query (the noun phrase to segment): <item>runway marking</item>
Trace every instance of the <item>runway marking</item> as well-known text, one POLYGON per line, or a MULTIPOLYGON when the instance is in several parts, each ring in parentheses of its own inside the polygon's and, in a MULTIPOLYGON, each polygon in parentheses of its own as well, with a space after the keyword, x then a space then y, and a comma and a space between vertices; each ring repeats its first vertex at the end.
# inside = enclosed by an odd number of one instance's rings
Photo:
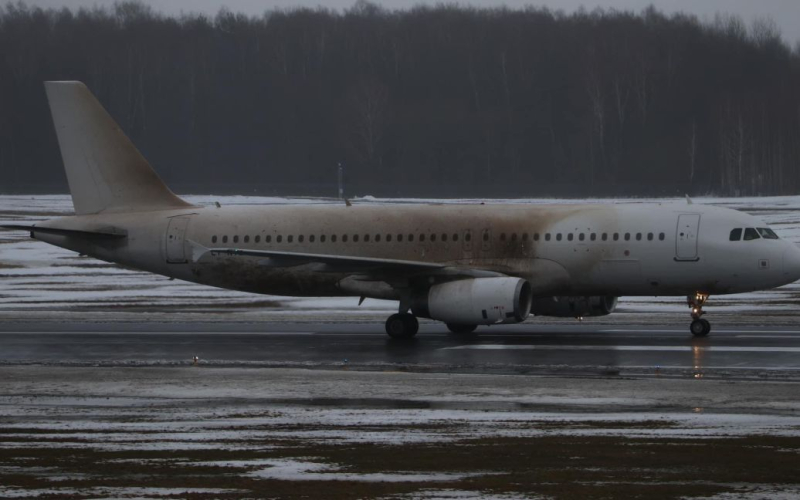
POLYGON ((780 346, 774 347, 744 346, 663 346, 611 345, 607 346, 601 345, 532 345, 475 344, 442 348, 439 350, 561 350, 594 351, 610 350, 615 351, 661 351, 684 352, 693 352, 697 350, 719 352, 800 352, 800 347, 784 347, 780 346))
POLYGON ((310 336, 319 334, 325 332, 265 332, 243 331, 199 331, 195 332, 189 331, 85 331, 0 331, 0 335, 54 335, 58 336, 79 335, 255 335, 270 336, 289 335, 310 336))
MULTIPOLYGON (((600 333, 687 333, 689 330, 677 329, 648 329, 645 327, 638 329, 633 328, 629 329, 615 329, 599 330, 600 333)), ((800 337, 800 331, 796 330, 713 330, 714 333, 739 334, 754 334, 758 333, 771 334, 794 334, 800 337)), ((756 335, 752 337, 764 338, 766 335, 756 335)))

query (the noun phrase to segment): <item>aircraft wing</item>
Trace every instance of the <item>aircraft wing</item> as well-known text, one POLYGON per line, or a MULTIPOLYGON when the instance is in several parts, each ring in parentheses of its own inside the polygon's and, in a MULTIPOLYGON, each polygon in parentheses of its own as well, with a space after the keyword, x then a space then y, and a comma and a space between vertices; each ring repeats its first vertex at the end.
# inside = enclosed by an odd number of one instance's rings
POLYGON ((473 268, 454 266, 448 264, 417 261, 323 254, 302 253, 265 250, 257 250, 226 248, 209 248, 204 250, 214 256, 239 256, 261 258, 260 265, 272 267, 291 267, 312 264, 320 264, 318 272, 360 273, 375 276, 379 275, 384 276, 394 274, 432 276, 430 275, 448 276, 452 279, 472 277, 490 277, 507 276, 501 273, 473 268))
POLYGON ((220 255, 258 257, 264 259, 260 264, 272 267, 289 267, 315 263, 328 265, 333 270, 356 270, 360 271, 379 268, 391 268, 418 271, 440 269, 447 267, 443 264, 401 260, 361 257, 277 251, 222 248, 208 248, 212 256, 220 255))

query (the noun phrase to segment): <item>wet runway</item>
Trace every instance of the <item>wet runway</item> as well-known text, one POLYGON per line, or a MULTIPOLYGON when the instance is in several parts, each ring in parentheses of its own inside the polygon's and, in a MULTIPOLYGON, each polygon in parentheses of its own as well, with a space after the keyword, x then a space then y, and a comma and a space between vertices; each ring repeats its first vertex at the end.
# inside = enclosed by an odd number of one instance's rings
POLYGON ((352 323, 320 324, 207 324, 119 323, 13 324, 0 325, 0 364, 127 365, 176 365, 189 363, 197 355, 200 364, 227 366, 243 365, 326 368, 346 366, 355 369, 400 369, 410 371, 450 371, 466 373, 547 373, 593 375, 621 375, 751 377, 800 378, 800 329, 771 327, 745 328, 717 327, 707 339, 695 339, 683 328, 623 327, 580 325, 540 325, 530 324, 479 329, 473 336, 453 335, 435 323, 423 325, 417 338, 410 341, 391 340, 383 333, 381 325, 352 323))

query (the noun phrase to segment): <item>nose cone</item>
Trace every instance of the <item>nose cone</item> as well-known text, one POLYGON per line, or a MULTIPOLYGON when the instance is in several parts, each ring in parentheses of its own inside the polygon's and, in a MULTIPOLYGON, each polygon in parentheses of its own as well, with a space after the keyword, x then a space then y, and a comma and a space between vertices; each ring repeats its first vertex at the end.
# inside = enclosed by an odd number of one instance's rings
POLYGON ((796 245, 792 244, 785 251, 783 255, 783 265, 784 275, 793 281, 792 282, 800 280, 800 248, 796 245))

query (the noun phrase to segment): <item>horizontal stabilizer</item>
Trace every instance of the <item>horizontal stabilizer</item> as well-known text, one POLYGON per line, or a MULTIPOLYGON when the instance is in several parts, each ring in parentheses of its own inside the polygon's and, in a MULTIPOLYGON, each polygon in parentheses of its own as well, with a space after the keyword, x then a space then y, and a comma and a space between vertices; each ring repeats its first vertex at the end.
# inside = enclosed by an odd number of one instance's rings
POLYGON ((87 238, 105 238, 115 239, 127 237, 127 231, 111 227, 94 230, 80 230, 42 227, 38 227, 34 225, 0 225, 0 228, 15 230, 28 231, 31 233, 31 237, 35 237, 35 233, 51 234, 87 238))

